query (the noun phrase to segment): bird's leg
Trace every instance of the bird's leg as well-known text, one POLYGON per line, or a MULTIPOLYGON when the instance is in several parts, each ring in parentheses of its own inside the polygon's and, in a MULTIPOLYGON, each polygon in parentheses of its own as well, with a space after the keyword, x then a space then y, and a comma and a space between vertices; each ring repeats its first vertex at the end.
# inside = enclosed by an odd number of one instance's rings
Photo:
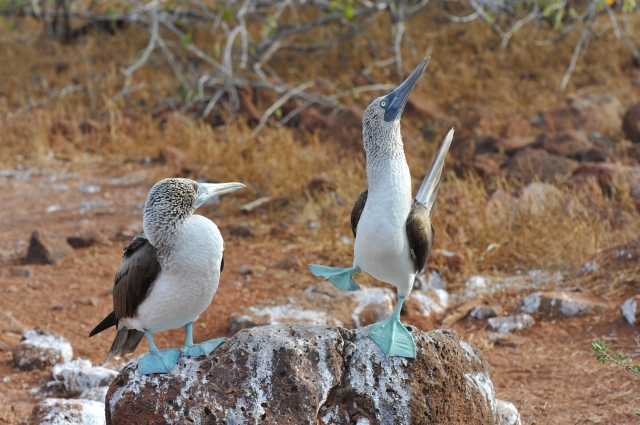
POLYGON ((334 267, 330 267, 316 264, 310 264, 308 266, 314 275, 323 277, 339 289, 351 291, 355 291, 360 288, 353 278, 353 274, 362 272, 359 266, 355 264, 353 267, 344 269, 334 267))
POLYGON ((193 344, 193 323, 191 322, 185 325, 186 336, 185 343, 182 352, 185 356, 194 357, 207 356, 226 340, 226 338, 219 338, 211 340, 198 344, 193 344))
POLYGON ((169 373, 173 368, 179 359, 181 352, 179 349, 171 349, 159 350, 155 344, 151 332, 145 329, 144 332, 148 342, 150 352, 141 358, 138 364, 138 370, 140 374, 145 375, 156 373, 169 373))
POLYGON ((416 346, 412 335, 400 321, 400 313, 402 306, 405 297, 399 296, 397 305, 394 311, 389 318, 381 322, 375 324, 371 326, 369 334, 371 338, 382 350, 388 356, 399 356, 409 358, 416 358, 416 346))

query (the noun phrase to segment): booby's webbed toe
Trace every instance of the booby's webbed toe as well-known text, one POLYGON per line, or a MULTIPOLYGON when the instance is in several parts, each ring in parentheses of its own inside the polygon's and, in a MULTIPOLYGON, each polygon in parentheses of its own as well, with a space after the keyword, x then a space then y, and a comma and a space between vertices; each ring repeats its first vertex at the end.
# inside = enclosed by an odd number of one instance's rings
POLYGON ((185 346, 182 350, 182 352, 185 356, 192 357, 208 356, 212 352, 219 346, 226 341, 226 338, 218 338, 212 340, 206 341, 199 344, 194 344, 189 346, 185 346))
POLYGON ((416 346, 412 335, 400 321, 400 313, 404 299, 404 297, 399 297, 395 310, 389 318, 381 322, 379 322, 371 326, 369 334, 371 338, 382 350, 387 356, 391 357, 396 356, 408 358, 416 358, 416 346))
POLYGON ((361 272, 360 267, 356 266, 344 269, 334 267, 330 267, 316 264, 311 264, 307 266, 315 276, 320 276, 331 282, 333 285, 342 290, 355 291, 360 288, 353 278, 353 274, 361 272))
POLYGON ((138 370, 141 375, 147 375, 157 373, 170 373, 173 368, 178 361, 181 355, 181 350, 177 349, 166 349, 164 350, 154 350, 144 355, 140 360, 138 364, 138 370))

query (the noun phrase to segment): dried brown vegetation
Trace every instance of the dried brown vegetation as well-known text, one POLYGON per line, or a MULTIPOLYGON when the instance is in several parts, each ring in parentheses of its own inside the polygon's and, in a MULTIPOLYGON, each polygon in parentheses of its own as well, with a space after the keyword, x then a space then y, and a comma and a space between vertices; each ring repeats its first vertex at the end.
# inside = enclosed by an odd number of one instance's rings
MULTIPOLYGON (((157 100, 176 91, 176 82, 166 65, 141 68, 133 82, 146 82, 145 88, 127 97, 118 97, 119 70, 148 40, 130 28, 109 36, 90 32, 80 43, 65 45, 40 37, 40 24, 29 18, 15 19, 16 30, 0 32, 0 127, 0 162, 5 168, 21 163, 60 167, 82 168, 155 158, 162 147, 170 144, 188 153, 188 164, 175 169, 176 174, 219 181, 243 181, 250 188, 223 206, 233 214, 240 204, 264 195, 283 201, 253 215, 270 223, 287 222, 318 223, 314 248, 330 263, 343 264, 350 258, 351 245, 342 240, 350 236, 349 215, 352 202, 366 185, 363 153, 344 150, 317 134, 306 134, 287 127, 266 128, 255 137, 248 137, 251 130, 242 117, 232 118, 227 125, 214 127, 208 122, 190 120, 166 107, 153 109, 157 100), (309 188, 310 180, 323 173, 333 180, 330 188, 309 188), (74 84, 82 88, 62 95, 59 90, 74 84)), ((519 184, 500 180, 488 183, 473 176, 462 178, 447 173, 435 215, 436 248, 459 252, 466 256, 466 274, 488 270, 509 271, 520 268, 546 268, 575 271, 584 261, 602 249, 640 237, 640 216, 629 197, 610 198, 594 185, 593 190, 575 193, 560 186, 560 196, 543 202, 542 208, 513 208, 519 184)), ((453 121, 471 106, 482 105, 494 111, 496 132, 515 115, 531 117, 565 100, 558 88, 575 41, 570 34, 567 41, 536 49, 525 42, 529 34, 517 34, 503 53, 489 27, 479 22, 462 26, 449 24, 418 15, 407 28, 416 46, 404 53, 406 62, 415 62, 427 54, 433 55, 426 74, 416 90, 421 95, 435 101, 453 121)), ((569 91, 612 91, 626 105, 637 99, 627 88, 631 79, 638 77, 625 44, 616 42, 609 22, 601 19, 594 30, 595 38, 569 83, 569 91), (602 62, 604 55, 621 59, 602 62)), ((370 51, 362 50, 364 36, 357 36, 349 43, 322 54, 322 60, 310 61, 304 57, 273 62, 272 67, 290 76, 291 84, 322 77, 338 88, 349 88, 354 74, 373 60, 370 51)), ((417 187, 446 129, 433 126, 433 140, 412 142, 408 159, 417 187)), ((371 72, 376 81, 394 83, 393 73, 380 69, 371 72)), ((365 105, 378 95, 363 93, 345 103, 365 105)), ((403 124, 415 132, 425 123, 408 120, 403 124)), ((390 30, 383 25, 370 27, 369 35, 390 30)), ((262 110, 269 104, 265 98, 256 105, 262 110)), ((211 37, 195 32, 192 37, 211 37)), ((552 31, 540 29, 545 36, 552 31)), ((619 139, 622 133, 609 135, 619 139)))

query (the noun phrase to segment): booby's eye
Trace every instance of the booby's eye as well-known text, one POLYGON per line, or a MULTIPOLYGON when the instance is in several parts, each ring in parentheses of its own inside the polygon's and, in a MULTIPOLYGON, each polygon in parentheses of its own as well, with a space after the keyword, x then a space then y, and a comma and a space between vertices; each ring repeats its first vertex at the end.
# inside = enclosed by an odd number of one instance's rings
POLYGON ((382 101, 380 104, 380 106, 384 108, 385 107, 387 106, 387 102, 386 101, 382 101))

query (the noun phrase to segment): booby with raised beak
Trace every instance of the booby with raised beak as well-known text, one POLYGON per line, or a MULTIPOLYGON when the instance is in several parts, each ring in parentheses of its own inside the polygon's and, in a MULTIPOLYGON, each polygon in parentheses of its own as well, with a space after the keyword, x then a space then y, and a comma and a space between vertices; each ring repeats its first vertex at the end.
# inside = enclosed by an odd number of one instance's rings
POLYGON ((200 215, 194 215, 194 211, 210 198, 237 190, 246 186, 240 183, 200 183, 184 178, 169 178, 156 183, 148 194, 143 213, 143 231, 137 234, 125 248, 122 263, 115 277, 113 292, 113 311, 90 333, 90 337, 113 326, 117 327, 117 334, 105 361, 105 365, 111 360, 133 352, 144 335, 147 339, 150 352, 142 357, 137 367, 141 374, 166 373, 171 371, 181 355, 192 356, 208 355, 226 339, 220 338, 194 345, 192 331, 193 323, 209 305, 217 289, 224 264, 224 246, 222 237, 216 225, 210 220, 200 215), (187 333, 183 349, 158 350, 151 334, 184 326, 187 333))
POLYGON ((431 222, 431 213, 441 179, 445 157, 453 138, 453 129, 448 133, 415 198, 411 196, 412 188, 410 172, 404 153, 400 129, 400 119, 409 95, 421 76, 430 58, 423 60, 404 82, 391 93, 373 101, 364 112, 363 131, 368 188, 362 192, 356 201, 351 214, 351 225, 355 239, 353 267, 344 269, 313 264, 308 265, 314 275, 324 277, 340 289, 354 291, 360 288, 351 276, 363 270, 377 279, 397 287, 398 300, 395 310, 389 318, 370 327, 370 336, 386 355, 415 358, 416 348, 412 335, 400 321, 400 313, 403 302, 410 294, 416 275, 423 269, 433 245, 433 228, 431 222))

